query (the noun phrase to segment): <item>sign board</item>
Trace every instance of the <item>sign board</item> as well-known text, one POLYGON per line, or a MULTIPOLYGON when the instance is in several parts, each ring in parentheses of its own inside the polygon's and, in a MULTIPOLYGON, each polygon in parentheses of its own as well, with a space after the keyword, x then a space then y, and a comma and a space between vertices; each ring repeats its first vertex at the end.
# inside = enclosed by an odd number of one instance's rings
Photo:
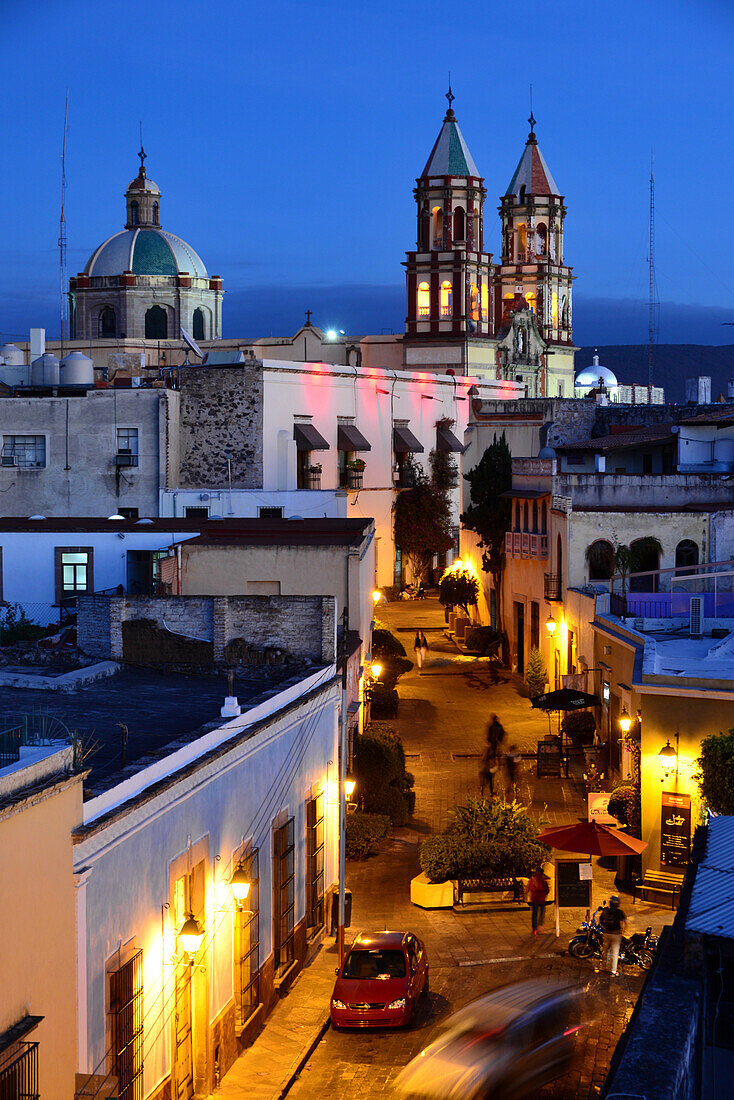
POLYGON ((685 866, 689 859, 691 832, 691 800, 689 795, 663 791, 661 811, 661 865, 669 867, 678 867, 685 866))
POLYGON ((602 683, 602 699, 604 704, 609 705, 611 696, 610 683, 605 680, 602 683))
POLYGON ((557 864, 557 896, 559 908, 590 908, 591 902, 591 879, 588 871, 584 870, 582 875, 582 868, 590 868, 588 861, 570 860, 559 860, 557 864))
POLYGON ((561 753, 559 744, 556 739, 538 740, 537 751, 537 777, 561 777, 561 753))
POLYGON ((609 792, 593 792, 588 794, 588 820, 610 825, 615 826, 619 825, 618 820, 608 813, 608 808, 609 800, 611 796, 609 792))

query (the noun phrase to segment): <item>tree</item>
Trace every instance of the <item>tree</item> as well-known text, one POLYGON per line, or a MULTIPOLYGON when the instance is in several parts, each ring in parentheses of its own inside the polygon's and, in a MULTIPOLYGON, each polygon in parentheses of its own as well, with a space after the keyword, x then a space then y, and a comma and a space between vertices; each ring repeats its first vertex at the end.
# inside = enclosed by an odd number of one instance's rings
MULTIPOLYGON (((422 582, 427 574, 435 554, 444 552, 452 546, 454 541, 451 531, 451 509, 449 491, 445 486, 441 487, 418 466, 411 462, 413 487, 399 492, 393 505, 394 519, 394 538, 410 568, 414 578, 422 582)), ((436 452, 431 453, 432 464, 436 452)))
POLYGON ((502 632, 502 581, 505 563, 505 535, 510 523, 511 509, 510 500, 501 495, 512 487, 512 464, 510 451, 504 433, 485 450, 477 466, 464 476, 470 487, 470 505, 460 519, 464 527, 475 532, 479 537, 479 546, 482 551, 482 563, 484 570, 491 575, 496 595, 497 627, 502 632))
POLYGON ((439 602, 446 607, 460 607, 469 618, 469 605, 476 606, 479 593, 479 582, 472 572, 467 569, 449 567, 444 573, 439 583, 439 602))
MULTIPOLYGON (((614 571, 620 575, 622 582, 622 595, 626 597, 628 578, 630 573, 642 571, 647 559, 652 555, 660 556, 662 552, 662 545, 656 536, 645 536, 633 541, 632 545, 622 544, 615 544, 613 554, 614 571)), ((595 543, 586 548, 585 556, 588 564, 592 562, 595 543)))
POLYGON ((543 693, 548 677, 547 667, 543 657, 540 651, 537 647, 532 647, 529 656, 526 667, 525 679, 529 689, 531 698, 534 698, 543 693))
POLYGON ((701 754, 697 760, 698 772, 694 777, 699 785, 702 797, 715 814, 734 815, 734 728, 730 728, 727 733, 712 734, 701 742, 701 754))

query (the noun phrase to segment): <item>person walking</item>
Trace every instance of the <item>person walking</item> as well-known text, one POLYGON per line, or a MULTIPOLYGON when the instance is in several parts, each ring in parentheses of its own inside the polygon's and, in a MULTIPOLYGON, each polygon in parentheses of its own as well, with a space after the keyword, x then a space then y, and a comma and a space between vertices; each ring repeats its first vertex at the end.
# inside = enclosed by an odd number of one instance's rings
POLYGON ((429 647, 426 637, 423 631, 419 629, 418 636, 420 641, 421 661, 421 669, 426 660, 429 647))
POLYGON ((507 771, 508 783, 506 797, 507 801, 515 797, 517 780, 522 757, 515 743, 511 743, 504 757, 504 761, 507 771))
POLYGON ((496 714, 492 714, 487 728, 486 737, 488 745, 491 745, 495 756, 499 756, 501 748, 506 736, 506 733, 496 714))
POLYGON ((532 913, 532 935, 537 936, 539 927, 543 925, 547 900, 549 892, 549 881, 540 864, 528 879, 527 893, 532 913))
POLYGON ((420 671, 418 675, 422 674, 423 661, 424 657, 424 651, 421 639, 421 632, 419 629, 416 633, 414 641, 414 649, 416 658, 416 662, 420 671))
POLYGON ((618 977, 618 961, 622 936, 626 928, 626 915, 620 907, 620 900, 618 896, 612 895, 608 906, 603 907, 600 917, 600 921, 604 934, 602 958, 611 959, 610 975, 614 977, 618 977))
POLYGON ((484 790, 486 785, 489 785, 490 797, 494 797, 495 793, 494 786, 494 779, 498 769, 499 763, 495 748, 488 740, 480 765, 479 773, 480 781, 480 797, 484 798, 484 790))

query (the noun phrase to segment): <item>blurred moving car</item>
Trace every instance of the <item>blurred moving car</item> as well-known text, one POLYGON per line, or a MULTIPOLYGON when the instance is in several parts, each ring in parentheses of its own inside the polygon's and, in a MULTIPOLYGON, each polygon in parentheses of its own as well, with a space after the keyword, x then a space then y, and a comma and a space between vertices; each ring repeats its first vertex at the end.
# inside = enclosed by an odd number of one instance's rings
POLYGON ((428 961, 424 943, 411 933, 386 931, 374 933, 360 933, 352 945, 341 967, 336 969, 337 977, 331 1001, 331 1023, 338 1027, 405 1026, 409 1024, 418 998, 427 994, 429 986, 428 961))
POLYGON ((476 1100, 490 1098, 514 1100, 535 1095, 538 1089, 566 1072, 574 1047, 575 1037, 581 1026, 581 999, 584 987, 532 980, 502 987, 469 1004, 446 1021, 443 1033, 404 1068, 396 1080, 397 1089, 404 1095, 451 1100, 476 1100))

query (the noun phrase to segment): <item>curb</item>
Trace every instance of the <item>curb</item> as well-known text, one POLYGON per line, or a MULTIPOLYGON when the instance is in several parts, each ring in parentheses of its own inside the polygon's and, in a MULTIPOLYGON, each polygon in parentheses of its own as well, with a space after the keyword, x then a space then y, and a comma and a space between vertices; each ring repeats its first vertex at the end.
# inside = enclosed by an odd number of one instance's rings
POLYGON ((320 1043, 330 1026, 330 1013, 321 1024, 315 1036, 310 1043, 294 1070, 281 1090, 278 1094, 277 1100, 283 1100, 287 1095, 300 1075, 303 1069, 320 1043))

